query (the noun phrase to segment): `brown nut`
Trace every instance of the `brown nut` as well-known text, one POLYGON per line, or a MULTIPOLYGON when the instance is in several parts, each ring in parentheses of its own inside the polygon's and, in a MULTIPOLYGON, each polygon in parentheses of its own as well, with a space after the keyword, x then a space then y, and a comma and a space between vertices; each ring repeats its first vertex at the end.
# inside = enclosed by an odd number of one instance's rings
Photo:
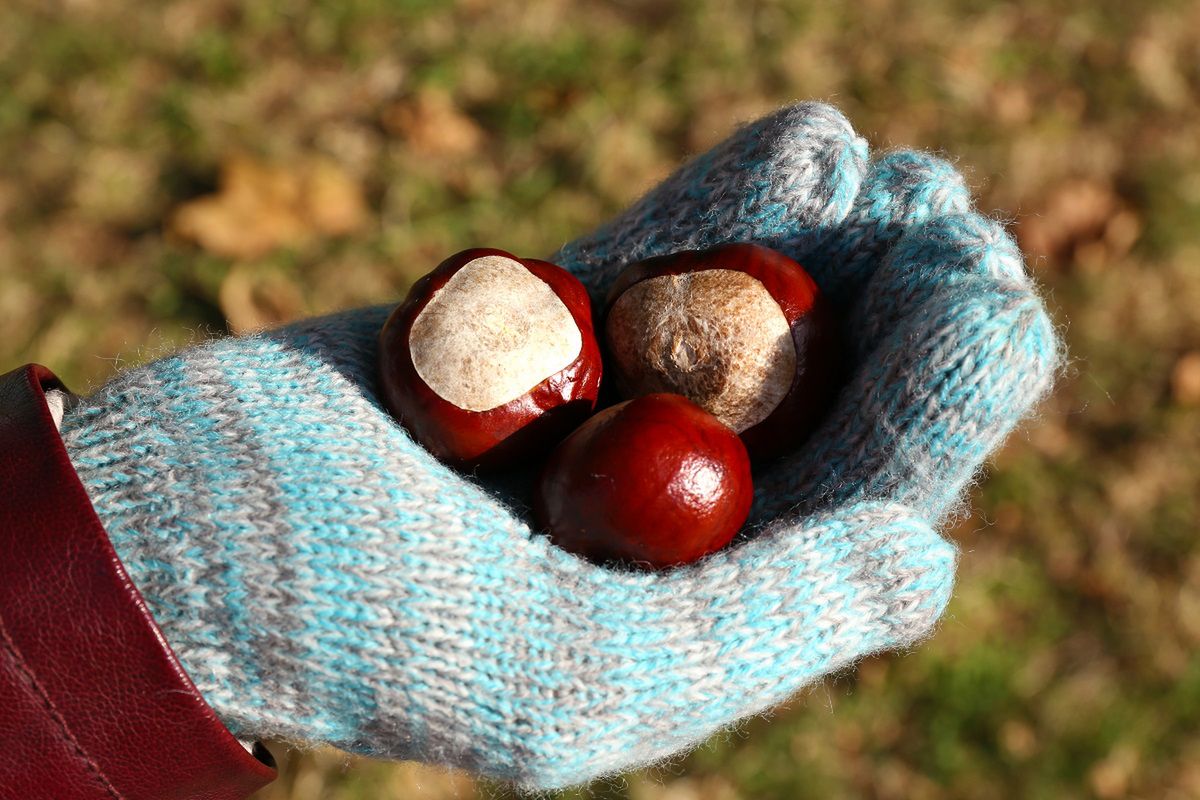
POLYGON ((773 456, 798 445, 812 431, 832 397, 835 388, 834 371, 839 357, 833 323, 816 283, 797 262, 773 250, 749 243, 732 243, 698 251, 686 251, 633 263, 619 275, 608 295, 603 326, 608 353, 607 366, 621 396, 630 397, 657 392, 676 392, 689 398, 740 434, 754 457, 773 456))
POLYGON ((502 250, 475 247, 450 257, 417 282, 383 327, 379 343, 379 376, 384 403, 420 444, 444 462, 460 468, 494 468, 543 454, 591 413, 595 406, 601 374, 601 361, 586 290, 567 270, 545 261, 518 258, 502 250))
POLYGON ((747 518, 753 496, 749 456, 737 434, 681 395, 651 394, 613 406, 594 415, 555 449, 540 476, 535 501, 535 517, 557 545, 598 562, 621 561, 656 569, 688 563, 727 545, 747 518))

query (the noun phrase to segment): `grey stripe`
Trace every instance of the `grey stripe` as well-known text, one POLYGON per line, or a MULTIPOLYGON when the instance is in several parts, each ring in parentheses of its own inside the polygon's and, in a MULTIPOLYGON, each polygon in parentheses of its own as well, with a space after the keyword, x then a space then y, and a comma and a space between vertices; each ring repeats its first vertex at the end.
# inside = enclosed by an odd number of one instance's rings
MULTIPOLYGON (((224 548, 235 532, 241 532, 234 544, 247 596, 244 612, 249 615, 247 652, 240 659, 248 674, 242 675, 247 693, 259 682, 268 689, 254 693, 275 705, 285 705, 291 715, 308 718, 315 708, 303 674, 307 651, 297 636, 303 627, 300 604, 294 590, 296 579, 296 549, 292 542, 295 534, 287 524, 288 509, 277 485, 278 475, 247 418, 238 397, 272 389, 247 383, 233 387, 224 381, 222 347, 209 347, 189 352, 187 362, 189 378, 196 389, 214 405, 209 420, 217 429, 231 463, 221 467, 237 490, 236 507, 224 510, 218 526, 204 542, 210 565, 201 578, 210 587, 227 566, 224 548)), ((232 608, 211 611, 209 620, 232 634, 232 608)), ((197 486, 197 496, 213 489, 197 486)))

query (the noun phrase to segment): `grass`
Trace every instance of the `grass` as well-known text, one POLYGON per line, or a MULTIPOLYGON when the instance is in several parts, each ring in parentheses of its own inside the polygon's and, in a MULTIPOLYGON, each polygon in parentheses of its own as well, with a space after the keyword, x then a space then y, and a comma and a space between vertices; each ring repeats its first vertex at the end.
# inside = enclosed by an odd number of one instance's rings
MULTIPOLYGON (((963 550, 958 592, 937 635, 914 652, 873 658, 669 766, 586 788, 582 796, 631 798, 1186 798, 1200 795, 1200 414, 1187 356, 1200 350, 1200 13, 1190 3, 1061 2, 1005 6, 956 0, 880 0, 848 5, 709 0, 509 3, 360 0, 16 2, 0 6, 0 364, 51 364, 77 391, 96 386, 119 369, 207 335, 400 296, 410 281, 450 252, 477 243, 542 254, 600 222, 742 121, 794 98, 833 99, 877 148, 912 146, 949 154, 967 175, 980 205, 1009 219, 1069 341, 1072 370, 1039 417, 1008 444, 974 492, 974 514, 950 532, 963 550), (240 158, 256 166, 246 227, 267 243, 216 244, 230 227, 189 234, 180 211, 222 188, 222 170, 240 158)), ((412 764, 390 765, 319 751, 282 753, 283 775, 259 800, 509 797, 508 789, 412 764)))

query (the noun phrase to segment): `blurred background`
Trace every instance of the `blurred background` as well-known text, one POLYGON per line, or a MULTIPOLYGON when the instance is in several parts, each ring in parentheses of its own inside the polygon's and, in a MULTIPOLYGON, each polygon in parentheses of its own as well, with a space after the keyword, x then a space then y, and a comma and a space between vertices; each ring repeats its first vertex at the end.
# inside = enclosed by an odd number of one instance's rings
MULTIPOLYGON (((432 0, 3 0, 0 4, 0 371, 33 359, 51 366, 81 393, 123 368, 200 338, 364 303, 398 300, 411 280, 457 249, 480 244, 541 256, 609 217, 679 165, 748 120, 791 99, 834 101, 876 148, 919 147, 950 157, 968 177, 982 209, 1009 221, 1070 345, 1071 368, 1051 402, 1003 450, 975 490, 974 515, 949 532, 963 549, 957 594, 938 633, 916 651, 870 659, 668 766, 562 795, 639 800, 732 800, 736 798, 1200 798, 1200 3, 1109 0, 996 4, 974 0, 863 0, 840 9, 821 3, 714 0, 447 2, 432 0)), ((416 765, 362 761, 331 750, 300 754, 278 746, 283 777, 256 800, 512 798, 507 788, 416 765)))

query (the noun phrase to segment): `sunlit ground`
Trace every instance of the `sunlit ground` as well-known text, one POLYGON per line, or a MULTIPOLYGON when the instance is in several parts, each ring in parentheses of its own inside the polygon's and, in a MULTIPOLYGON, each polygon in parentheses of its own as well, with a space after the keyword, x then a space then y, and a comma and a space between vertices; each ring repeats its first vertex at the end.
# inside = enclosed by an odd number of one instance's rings
MULTIPOLYGON (((97 385, 119 368, 205 336, 401 296, 408 283, 450 253, 473 244, 543 255, 605 219, 673 169, 754 116, 795 98, 832 99, 877 148, 916 146, 952 157, 976 189, 979 207, 1009 220, 1070 344, 1072 369, 1038 419, 1012 440, 975 491, 974 514, 950 532, 963 549, 957 594, 936 636, 911 653, 876 658, 803 694, 769 720, 757 719, 664 769, 589 787, 585 794, 641 800, 723 800, 735 798, 1187 798, 1200 796, 1200 316, 1200 7, 1193 3, 1026 3, 1026 7, 948 0, 805 5, 761 2, 405 2, 9 0, 0 4, 0 370, 33 360, 53 366, 78 392, 97 385)), ((258 800, 506 797, 505 789, 415 765, 369 763, 322 751, 283 758, 283 777, 258 800)))

